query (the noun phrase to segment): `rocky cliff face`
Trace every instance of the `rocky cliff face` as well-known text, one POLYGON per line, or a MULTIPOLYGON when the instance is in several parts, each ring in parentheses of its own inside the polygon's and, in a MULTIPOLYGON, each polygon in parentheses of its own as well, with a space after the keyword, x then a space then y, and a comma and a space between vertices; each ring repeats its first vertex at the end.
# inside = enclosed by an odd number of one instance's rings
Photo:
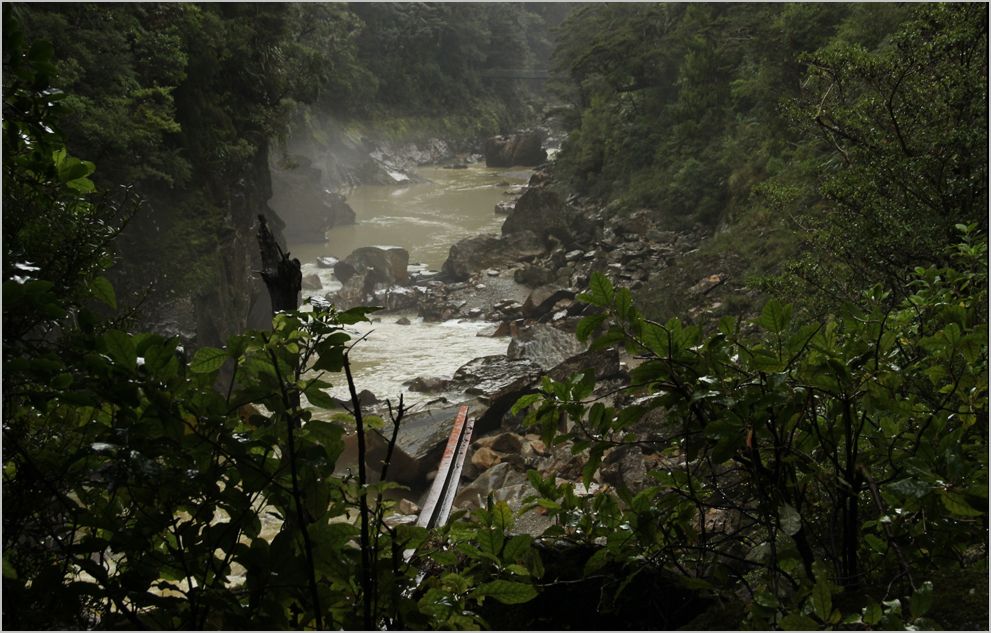
POLYGON ((223 216, 215 236, 216 249, 206 255, 194 265, 209 268, 213 281, 197 289, 145 307, 142 326, 168 336, 178 335, 184 344, 194 346, 222 346, 230 336, 251 329, 262 329, 271 326, 271 310, 269 297, 258 273, 261 265, 256 233, 257 215, 265 215, 271 229, 281 243, 286 243, 281 233, 284 223, 268 206, 267 201, 271 196, 272 189, 268 166, 268 150, 264 146, 244 168, 243 177, 236 182, 215 182, 209 191, 211 201, 223 216))

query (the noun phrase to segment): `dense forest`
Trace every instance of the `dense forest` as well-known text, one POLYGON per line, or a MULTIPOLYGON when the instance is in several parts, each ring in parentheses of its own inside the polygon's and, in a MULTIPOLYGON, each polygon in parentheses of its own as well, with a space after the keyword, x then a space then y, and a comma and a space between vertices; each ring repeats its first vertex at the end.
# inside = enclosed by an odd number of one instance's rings
POLYGON ((985 4, 240 3, 3 4, 3 617, 6 628, 322 629, 585 628, 792 629, 984 629, 988 624, 988 10, 985 4), (500 425, 573 458, 571 477, 530 468, 517 484, 529 492, 520 506, 493 495, 438 528, 391 521, 402 485, 387 477, 397 437, 410 414, 401 399, 374 413, 360 400, 352 373, 352 326, 377 310, 319 305, 272 315, 254 231, 261 215, 280 239, 285 222, 271 207, 274 165, 291 164, 298 147, 327 147, 340 137, 416 143, 440 137, 469 156, 488 137, 551 123, 562 126, 562 150, 536 173, 516 208, 567 214, 527 265, 614 251, 616 264, 594 263, 577 290, 569 333, 595 361, 545 373, 499 409, 500 425), (668 254, 671 264, 631 276, 634 242, 668 254), (358 473, 336 471, 350 431, 357 435, 358 473), (387 456, 366 473, 369 432, 385 438, 387 456), (621 352, 627 366, 620 380, 599 371, 598 360, 621 352), (635 467, 645 472, 636 485, 603 473, 635 467), (347 403, 326 395, 331 383, 349 386, 347 403), (521 526, 537 514, 548 526, 538 531, 521 526), (269 516, 280 522, 274 535, 262 533, 269 516), (549 76, 538 84, 511 69, 549 76))

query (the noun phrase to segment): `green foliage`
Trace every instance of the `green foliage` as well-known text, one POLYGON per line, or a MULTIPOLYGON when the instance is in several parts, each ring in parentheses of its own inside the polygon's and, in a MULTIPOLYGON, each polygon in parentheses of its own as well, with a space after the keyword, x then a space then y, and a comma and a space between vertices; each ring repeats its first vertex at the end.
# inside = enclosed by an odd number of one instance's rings
POLYGON ((539 495, 533 501, 557 519, 549 534, 606 544, 587 565, 589 574, 608 560, 647 560, 682 571, 687 587, 732 593, 742 586, 750 592, 750 621, 754 627, 817 628, 854 624, 900 628, 909 625, 927 627, 936 573, 948 566, 986 565, 988 364, 986 240, 971 226, 960 226, 962 240, 950 255, 953 267, 917 267, 907 297, 893 306, 879 287, 865 293, 866 309, 849 306, 845 312, 820 323, 796 323, 790 306, 770 300, 756 320, 744 328, 728 317, 711 337, 674 319, 662 325, 645 318, 604 277, 596 276, 581 299, 607 311, 608 318, 586 316, 586 323, 607 324, 591 345, 620 345, 643 360, 631 373, 630 392, 637 404, 619 408, 588 400, 594 383, 589 372, 561 382, 545 380, 541 395, 517 403, 548 444, 569 441, 588 457, 584 480, 587 486, 603 454, 632 441, 672 465, 649 473, 653 481, 642 490, 576 497, 570 487, 530 474, 539 495), (646 441, 630 430, 647 417, 665 420, 646 441), (571 432, 560 432, 559 417, 566 414, 575 424, 571 432))
MULTIPOLYGON (((94 276, 109 264, 111 252, 109 242, 117 233, 119 225, 132 210, 126 202, 98 198, 93 180, 94 164, 70 155, 58 130, 58 119, 64 108, 65 95, 52 86, 55 64, 51 45, 43 41, 29 46, 19 25, 12 17, 12 10, 8 5, 4 10, 3 187, 4 279, 23 288, 5 285, 4 296, 15 302, 22 296, 30 305, 6 304, 4 327, 15 337, 26 334, 35 324, 22 319, 40 307, 38 302, 59 298, 67 305, 74 305, 85 300, 87 294, 81 286, 83 280, 92 280, 93 294, 107 304, 116 300, 105 279, 94 276)), ((44 311, 59 312, 53 308, 44 311)))
POLYGON ((487 70, 524 69, 544 62, 535 58, 530 46, 539 37, 544 21, 539 13, 526 4, 418 4, 372 3, 351 5, 349 9, 362 26, 357 39, 357 56, 373 89, 364 101, 351 101, 351 112, 367 112, 370 104, 379 111, 401 116, 435 116, 439 113, 474 114, 483 109, 486 101, 501 105, 499 127, 506 128, 526 117, 526 92, 519 80, 486 76, 487 70))
MULTIPOLYGON (((91 156, 102 166, 92 182, 113 195, 125 185, 141 196, 145 203, 115 244, 123 264, 110 272, 123 306, 142 304, 148 314, 181 297, 195 297, 223 284, 233 232, 261 213, 268 197, 268 146, 293 134, 321 133, 305 125, 315 112, 382 127, 404 141, 424 132, 458 141, 470 141, 517 126, 534 115, 531 93, 519 80, 484 76, 487 70, 544 65, 534 51, 546 55, 544 16, 552 11, 508 4, 466 4, 462 5, 293 3, 283 4, 133 4, 77 5, 14 5, 28 36, 50 41, 58 59, 48 59, 48 76, 67 115, 62 125, 70 150, 91 156)), ((221 345, 221 336, 206 336, 202 343, 221 345)), ((16 75, 4 73, 6 95, 9 83, 16 75)))
POLYGON ((830 154, 811 185, 818 186, 825 203, 812 208, 787 204, 782 210, 794 217, 804 255, 794 266, 792 284, 785 292, 800 292, 816 298, 809 302, 819 311, 853 299, 865 284, 882 283, 900 300, 904 271, 918 265, 945 265, 944 244, 952 243, 956 225, 975 223, 987 228, 987 7, 977 5, 923 6, 876 52, 854 44, 836 42, 805 58, 808 68, 801 101, 792 110, 793 118, 809 138, 818 136, 821 148, 830 154))
POLYGON ((6 624, 20 628, 269 628, 475 627, 482 623, 472 610, 487 599, 515 604, 532 598, 541 563, 527 540, 509 536, 513 516, 504 505, 448 528, 451 534, 432 534, 412 526, 390 526, 383 520, 392 505, 383 495, 393 484, 333 475, 346 427, 314 418, 314 410, 339 407, 327 394, 328 374, 340 375, 352 342, 344 327, 367 319, 370 308, 277 314, 268 333, 252 332, 230 338, 225 347, 201 347, 188 359, 177 338, 133 331, 117 312, 117 291, 102 274, 109 265, 118 209, 99 197, 91 178, 95 165, 69 155, 57 129, 61 94, 49 86, 55 68, 50 44, 27 46, 8 5, 4 7, 4 39, 3 518, 3 581, 6 624), (431 563, 434 573, 421 591, 416 572, 456 545, 467 559, 431 563))
MULTIPOLYGON (((452 524, 435 536, 412 526, 391 527, 383 521, 392 504, 382 494, 395 484, 334 476, 335 461, 343 448, 344 425, 313 418, 314 410, 340 406, 325 394, 328 364, 339 374, 342 359, 352 343, 342 328, 369 311, 316 311, 275 316, 271 333, 251 333, 233 338, 225 348, 200 348, 187 364, 173 339, 101 328, 92 333, 68 332, 59 355, 26 351, 4 355, 4 592, 13 601, 5 613, 11 622, 31 628, 52 624, 71 628, 122 625, 138 628, 264 628, 406 626, 421 628, 472 628, 484 624, 472 610, 488 599, 514 605, 534 598, 541 567, 528 537, 510 536, 514 515, 504 503, 452 524), (225 396, 213 388, 225 363, 233 368, 225 396), (424 583, 416 576, 426 563, 432 572, 424 583), (352 517, 365 516, 360 527, 352 517), (305 394, 309 408, 299 406, 305 394)), ((34 286, 13 283, 28 296, 34 286)))
POLYGON ((570 81, 561 86, 562 94, 574 104, 573 128, 559 158, 559 173, 585 192, 616 200, 627 208, 656 207, 664 220, 677 227, 700 222, 710 227, 746 209, 751 187, 788 158, 795 137, 789 133, 777 105, 783 99, 796 96, 802 70, 795 57, 825 44, 852 9, 843 5, 607 5, 589 5, 574 12, 561 28, 554 62, 570 81))

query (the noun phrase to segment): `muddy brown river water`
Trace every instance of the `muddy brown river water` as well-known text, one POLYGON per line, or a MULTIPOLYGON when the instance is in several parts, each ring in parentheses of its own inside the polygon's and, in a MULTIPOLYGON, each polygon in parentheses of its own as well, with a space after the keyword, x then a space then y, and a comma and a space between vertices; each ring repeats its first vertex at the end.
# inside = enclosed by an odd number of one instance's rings
MULTIPOLYGON (((437 271, 447 257, 451 245, 461 239, 483 233, 498 233, 505 216, 494 214, 495 203, 511 198, 504 193, 512 186, 527 184, 531 171, 488 168, 474 164, 466 169, 421 168, 416 173, 428 182, 391 186, 360 186, 347 193, 348 201, 356 213, 356 224, 330 229, 324 243, 290 244, 289 251, 303 263, 303 275, 318 274, 324 289, 303 292, 304 298, 313 295, 321 296, 340 287, 331 270, 316 266, 317 257, 330 256, 342 259, 358 247, 376 245, 399 245, 410 252, 410 263, 421 263, 437 271)), ((475 336, 491 324, 481 321, 450 321, 427 324, 413 314, 394 313, 374 317, 378 321, 357 326, 354 332, 369 335, 352 353, 353 368, 358 389, 369 389, 379 397, 397 401, 400 393, 407 391, 402 383, 418 376, 450 377, 458 367, 478 356, 505 353, 508 339, 475 336), (411 321, 411 325, 400 325, 395 322, 404 316, 411 321)), ((330 393, 338 397, 346 397, 347 389, 341 376, 330 393)), ((406 393, 407 403, 429 399, 424 394, 406 393)))

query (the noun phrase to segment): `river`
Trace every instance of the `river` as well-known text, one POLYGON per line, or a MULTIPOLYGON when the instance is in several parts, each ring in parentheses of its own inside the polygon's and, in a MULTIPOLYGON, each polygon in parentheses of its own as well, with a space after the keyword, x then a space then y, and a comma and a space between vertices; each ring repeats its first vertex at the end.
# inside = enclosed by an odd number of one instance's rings
MULTIPOLYGON (((303 297, 321 296, 340 287, 330 269, 317 267, 317 257, 330 256, 342 259, 360 246, 381 245, 401 246, 409 251, 411 264, 416 263, 437 271, 447 257, 450 246, 461 239, 483 233, 498 233, 505 217, 494 213, 496 203, 509 199, 505 192, 513 185, 525 185, 531 171, 489 168, 472 164, 466 169, 420 168, 416 174, 426 182, 397 186, 359 186, 348 193, 348 202, 356 213, 356 224, 330 229, 324 243, 290 244, 289 251, 302 262, 303 275, 318 274, 324 288, 318 291, 303 290, 303 297)), ((373 323, 356 326, 355 334, 369 334, 352 352, 353 370, 358 389, 368 389, 381 398, 390 398, 396 402, 400 393, 407 390, 402 384, 418 376, 450 377, 458 367, 478 356, 505 353, 508 342, 505 338, 479 337, 476 333, 492 324, 481 321, 455 320, 438 323, 425 323, 413 313, 391 313, 383 316, 373 315, 373 323), (410 325, 396 324, 401 317, 409 319, 410 325)), ((342 376, 330 393, 343 399, 348 393, 342 376)), ((407 403, 420 402, 437 397, 407 392, 407 403)))

